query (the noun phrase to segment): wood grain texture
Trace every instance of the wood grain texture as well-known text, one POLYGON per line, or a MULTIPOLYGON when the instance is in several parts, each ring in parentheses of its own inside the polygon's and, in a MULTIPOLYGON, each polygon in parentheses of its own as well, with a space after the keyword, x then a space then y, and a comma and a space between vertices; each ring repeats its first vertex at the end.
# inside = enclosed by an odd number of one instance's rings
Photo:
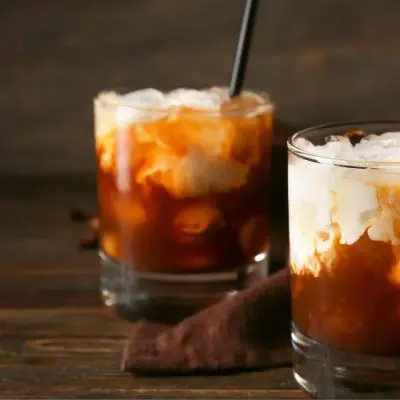
MULTIPOLYGON (((243 6, 243 0, 122 0, 117 3, 107 0, 72 1, 68 0, 2 0, 0 4, 1 63, 0 68, 0 112, 1 116, 0 155, 0 171, 38 172, 59 171, 94 171, 91 98, 101 89, 125 86, 132 88, 152 86, 165 89, 183 86, 199 86, 228 83, 243 6)), ((397 117, 399 84, 396 78, 400 65, 400 3, 396 0, 372 0, 365 2, 342 0, 262 0, 246 85, 269 91, 276 102, 279 118, 298 127, 334 120, 397 117)), ((283 144, 287 136, 276 136, 276 142, 283 144)))
POLYGON ((303 394, 297 389, 289 369, 285 368, 241 374, 232 376, 213 376, 150 378, 130 376, 119 371, 122 346, 129 327, 128 323, 113 316, 102 306, 98 291, 99 268, 96 252, 80 252, 77 247, 77 240, 84 231, 84 226, 70 221, 68 217, 70 208, 79 207, 94 211, 96 206, 94 177, 90 174, 34 176, 1 176, 2 188, 0 199, 1 221, 0 239, 1 247, 0 270, 0 398, 60 399, 185 398, 255 399, 266 398, 304 398, 303 394))

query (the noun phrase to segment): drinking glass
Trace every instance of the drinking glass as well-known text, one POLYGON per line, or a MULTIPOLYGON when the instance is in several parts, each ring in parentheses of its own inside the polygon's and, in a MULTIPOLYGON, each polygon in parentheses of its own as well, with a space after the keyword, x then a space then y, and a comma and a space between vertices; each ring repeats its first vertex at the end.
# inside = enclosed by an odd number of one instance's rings
POLYGON ((226 88, 210 88, 205 90, 179 89, 166 93, 153 89, 144 89, 132 92, 101 92, 94 101, 98 193, 101 231, 100 241, 101 277, 101 290, 105 304, 119 310, 124 314, 159 320, 171 312, 171 306, 175 307, 174 315, 189 313, 237 292, 267 273, 267 258, 269 245, 268 222, 268 190, 272 128, 273 106, 267 93, 245 91, 238 97, 230 100, 226 88))
POLYGON ((288 140, 289 157, 288 176, 291 285, 292 301, 292 341, 294 352, 294 376, 298 383, 312 396, 319 398, 400 398, 400 121, 379 121, 327 125, 310 128, 297 133, 288 140))

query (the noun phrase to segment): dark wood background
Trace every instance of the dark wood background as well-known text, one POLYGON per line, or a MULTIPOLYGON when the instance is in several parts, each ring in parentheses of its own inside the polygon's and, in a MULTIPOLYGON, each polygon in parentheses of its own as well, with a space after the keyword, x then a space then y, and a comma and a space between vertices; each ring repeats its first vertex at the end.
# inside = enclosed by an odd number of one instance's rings
MULTIPOLYGON (((243 0, 36 0, 0 0, 0 172, 37 173, 94 171, 91 98, 101 89, 119 86, 168 88, 228 83, 243 4, 243 0)), ((396 0, 262 0, 246 86, 268 90, 277 104, 279 118, 295 128, 331 120, 386 117, 396 117, 399 113, 398 98, 400 83, 397 78, 400 68, 400 2, 396 0)), ((276 141, 283 144, 287 133, 278 135, 276 141)))

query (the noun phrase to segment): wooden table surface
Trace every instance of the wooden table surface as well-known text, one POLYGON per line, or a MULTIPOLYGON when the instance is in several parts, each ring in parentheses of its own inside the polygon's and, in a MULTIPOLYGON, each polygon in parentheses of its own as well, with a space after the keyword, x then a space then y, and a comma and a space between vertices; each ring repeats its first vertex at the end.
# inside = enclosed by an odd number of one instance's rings
POLYGON ((99 270, 96 252, 83 252, 78 250, 76 242, 85 229, 82 225, 70 223, 68 211, 77 206, 86 209, 95 209, 95 184, 93 176, 72 175, 32 177, 2 177, 2 191, 0 195, 1 244, 0 261, 0 398, 77 398, 81 399, 142 398, 305 398, 293 380, 290 369, 286 368, 227 376, 193 377, 137 378, 120 372, 119 367, 122 346, 130 323, 114 318, 102 306, 98 291, 99 270))

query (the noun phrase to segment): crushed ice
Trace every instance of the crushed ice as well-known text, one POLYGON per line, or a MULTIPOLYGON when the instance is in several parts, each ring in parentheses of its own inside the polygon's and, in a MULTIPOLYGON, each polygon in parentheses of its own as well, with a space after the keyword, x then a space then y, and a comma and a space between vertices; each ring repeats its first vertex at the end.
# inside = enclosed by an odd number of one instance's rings
POLYGON ((155 121, 166 116, 170 109, 176 107, 186 107, 194 109, 216 111, 220 110, 222 104, 229 99, 227 88, 214 88, 199 90, 181 88, 165 93, 153 88, 147 88, 120 95, 114 92, 103 92, 99 94, 97 98, 101 102, 96 102, 95 114, 99 122, 97 131, 111 130, 113 126, 113 118, 118 126, 122 126, 135 121, 146 122, 155 121), (116 104, 116 112, 113 111, 113 107, 102 107, 102 104, 116 104), (103 117, 107 114, 107 118, 103 117))
MULTIPOLYGON (((346 168, 328 164, 318 164, 290 155, 288 178, 289 192, 289 206, 291 257, 292 264, 300 268, 306 268, 317 274, 320 266, 314 263, 316 253, 327 254, 332 250, 333 241, 327 246, 318 238, 319 232, 332 231, 333 227, 338 226, 337 234, 340 243, 350 245, 354 243, 366 232, 371 240, 388 242, 394 245, 400 245, 400 237, 393 227, 400 219, 400 203, 392 200, 400 198, 392 193, 400 194, 400 172, 397 168, 384 170, 346 168), (390 207, 384 204, 390 201, 390 207)), ((354 145, 346 136, 333 138, 323 145, 317 146, 302 138, 295 142, 296 146, 306 152, 322 156, 349 161, 358 161, 393 162, 400 161, 400 132, 389 132, 379 135, 367 135, 354 145)))
POLYGON ((222 103, 221 97, 218 93, 212 92, 208 90, 202 90, 184 89, 180 88, 175 90, 171 92, 166 95, 168 106, 172 107, 175 106, 182 106, 195 109, 204 110, 214 110, 218 111, 222 103))
POLYGON ((297 147, 307 152, 326 157, 339 159, 347 161, 363 161, 386 162, 396 162, 400 161, 400 132, 389 132, 379 135, 372 134, 364 137, 360 142, 353 145, 348 137, 344 136, 334 136, 325 145, 315 145, 309 141, 303 138, 297 139, 295 143, 297 147))

